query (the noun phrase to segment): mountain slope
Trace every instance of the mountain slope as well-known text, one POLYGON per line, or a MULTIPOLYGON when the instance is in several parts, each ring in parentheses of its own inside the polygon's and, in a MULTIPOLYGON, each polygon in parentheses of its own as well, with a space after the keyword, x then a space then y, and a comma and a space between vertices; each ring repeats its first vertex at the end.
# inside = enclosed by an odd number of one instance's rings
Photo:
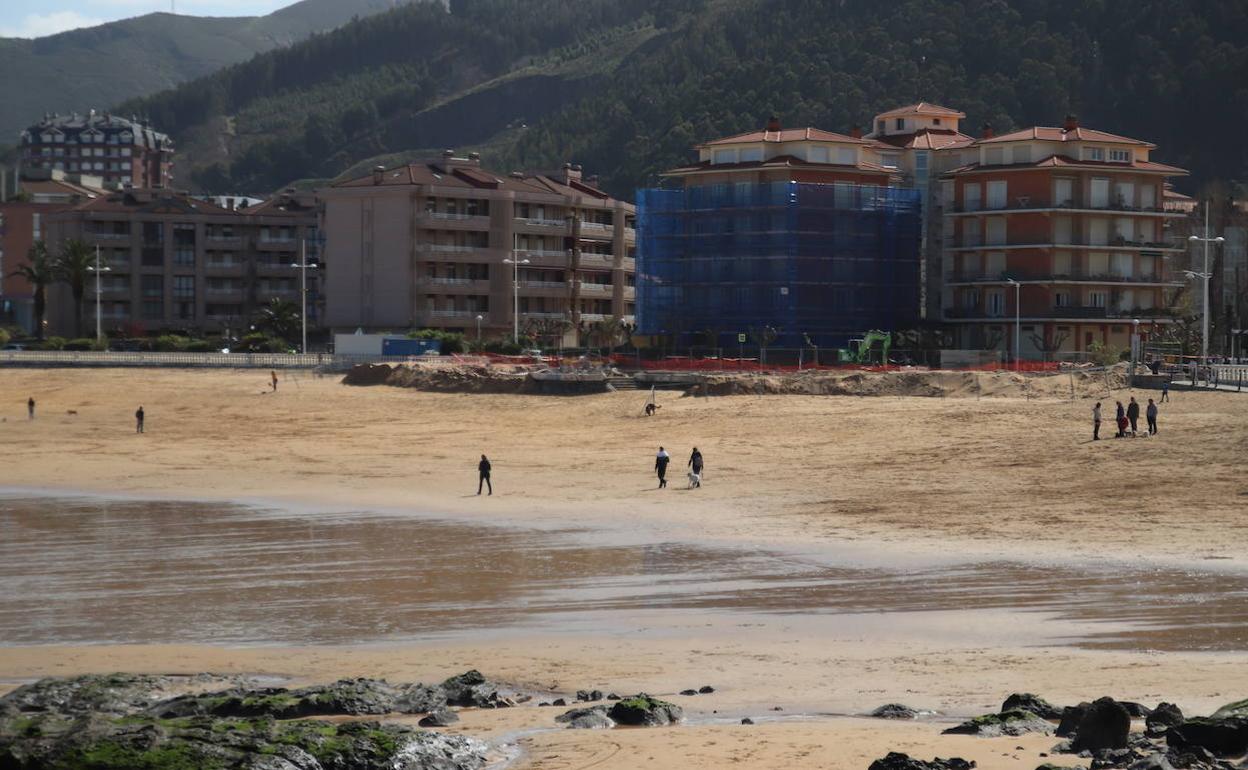
POLYGON ((335 28, 352 20, 390 9, 402 0, 304 0, 263 17, 198 17, 156 13, 32 40, 0 37, 0 105, 0 144, 5 144, 46 112, 86 111, 91 108, 105 108, 123 100, 163 90, 274 48, 294 44, 316 32, 335 28))
POLYGON ((285 50, 274 51, 172 91, 122 106, 145 112, 181 142, 181 184, 210 189, 261 192, 304 177, 332 177, 371 158, 399 159, 420 150, 488 148, 487 165, 499 169, 550 167, 571 159, 602 175, 607 189, 620 196, 654 181, 656 172, 689 159, 690 147, 700 140, 757 127, 774 113, 788 125, 814 125, 843 132, 885 109, 921 99, 964 109, 970 133, 990 122, 999 133, 1023 125, 1059 125, 1067 112, 1077 112, 1085 124, 1159 143, 1158 159, 1193 169, 1187 190, 1212 179, 1248 179, 1248 145, 1239 137, 1248 118, 1248 4, 1238 0, 1205 0, 1200 4, 1154 0, 860 0, 451 0, 448 8, 416 5, 358 21, 285 50))

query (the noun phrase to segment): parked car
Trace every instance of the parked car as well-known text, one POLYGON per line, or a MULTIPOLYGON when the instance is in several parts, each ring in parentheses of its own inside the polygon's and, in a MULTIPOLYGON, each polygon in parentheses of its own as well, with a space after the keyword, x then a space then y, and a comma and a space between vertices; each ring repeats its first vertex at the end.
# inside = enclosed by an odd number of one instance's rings
POLYGON ((7 351, 25 351, 29 349, 29 347, 26 343, 18 342, 11 342, 4 345, 0 350, 7 351))

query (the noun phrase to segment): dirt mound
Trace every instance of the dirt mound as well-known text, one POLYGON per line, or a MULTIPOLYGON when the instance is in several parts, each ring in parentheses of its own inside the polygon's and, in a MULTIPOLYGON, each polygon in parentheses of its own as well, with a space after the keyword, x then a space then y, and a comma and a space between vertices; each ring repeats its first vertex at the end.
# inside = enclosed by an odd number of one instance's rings
POLYGON ((474 393, 522 393, 530 388, 526 372, 512 372, 486 366, 470 366, 460 365, 438 366, 425 364, 389 366, 383 365, 359 365, 352 368, 343 379, 343 385, 386 385, 435 392, 474 393))
POLYGON ((888 372, 836 372, 816 371, 785 375, 732 374, 708 376, 688 391, 690 396, 746 395, 820 395, 938 397, 967 398, 988 397, 1077 398, 1105 397, 1111 389, 1124 388, 1126 381, 1126 365, 1121 365, 1108 370, 1078 370, 1066 372, 1040 373, 911 370, 888 372))

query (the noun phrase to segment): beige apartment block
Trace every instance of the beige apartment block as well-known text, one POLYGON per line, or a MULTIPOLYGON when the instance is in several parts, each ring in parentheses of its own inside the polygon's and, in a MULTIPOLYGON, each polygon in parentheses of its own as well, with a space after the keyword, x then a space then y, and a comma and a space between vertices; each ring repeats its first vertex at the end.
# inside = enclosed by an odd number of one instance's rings
POLYGON ((635 206, 608 196, 570 164, 556 174, 499 174, 482 168, 478 154, 458 158, 448 151, 441 159, 385 169, 322 190, 327 259, 325 324, 335 331, 394 331, 412 328, 436 328, 476 334, 479 323, 483 337, 511 336, 513 321, 513 280, 517 280, 520 333, 534 321, 564 319, 575 329, 612 317, 634 322, 635 206))

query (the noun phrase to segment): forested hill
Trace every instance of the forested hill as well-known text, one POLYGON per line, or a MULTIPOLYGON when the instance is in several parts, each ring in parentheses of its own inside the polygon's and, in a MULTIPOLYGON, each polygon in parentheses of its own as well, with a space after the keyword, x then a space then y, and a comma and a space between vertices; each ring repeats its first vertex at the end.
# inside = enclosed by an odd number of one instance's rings
POLYGON ((146 95, 219 70, 223 66, 245 60, 262 51, 299 42, 315 32, 333 29, 354 19, 389 9, 406 0, 303 0, 263 17, 205 17, 155 13, 35 39, 0 38, 0 145, 12 141, 21 130, 38 121, 45 112, 87 112, 90 108, 104 109, 124 99, 146 95))
POLYGON ((452 0, 449 12, 434 6, 407 7, 367 19, 125 108, 146 111, 188 149, 196 183, 216 189, 266 190, 300 177, 332 177, 354 163, 424 149, 478 147, 493 169, 536 168, 573 160, 600 174, 611 191, 624 195, 654 180, 655 172, 688 159, 694 142, 759 126, 772 113, 788 125, 814 125, 841 132, 892 106, 924 100, 961 108, 972 133, 988 122, 999 132, 1023 125, 1058 125, 1067 112, 1079 113, 1083 124, 1156 142, 1158 159, 1194 170, 1187 190, 1212 179, 1248 179, 1248 10, 1243 0, 901 0, 576 0, 452 0))

